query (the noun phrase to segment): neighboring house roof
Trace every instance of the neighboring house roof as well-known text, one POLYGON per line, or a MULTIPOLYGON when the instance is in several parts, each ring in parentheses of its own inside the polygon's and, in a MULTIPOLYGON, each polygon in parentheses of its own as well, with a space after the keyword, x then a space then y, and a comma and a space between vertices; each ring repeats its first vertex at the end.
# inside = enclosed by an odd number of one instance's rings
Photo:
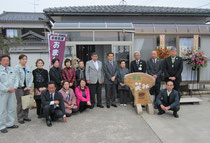
POLYGON ((187 8, 163 7, 142 6, 131 5, 104 5, 100 6, 78 6, 62 7, 48 8, 43 10, 46 14, 51 16, 60 15, 177 15, 196 16, 210 16, 210 9, 187 8))
POLYGON ((35 22, 42 21, 47 22, 50 20, 43 14, 45 13, 41 13, 25 12, 3 12, 0 16, 0 21, 16 21, 35 22))
POLYGON ((22 35, 21 38, 24 38, 22 39, 29 37, 27 36, 31 36, 31 35, 42 40, 46 40, 47 38, 41 35, 30 30, 30 31, 22 35))

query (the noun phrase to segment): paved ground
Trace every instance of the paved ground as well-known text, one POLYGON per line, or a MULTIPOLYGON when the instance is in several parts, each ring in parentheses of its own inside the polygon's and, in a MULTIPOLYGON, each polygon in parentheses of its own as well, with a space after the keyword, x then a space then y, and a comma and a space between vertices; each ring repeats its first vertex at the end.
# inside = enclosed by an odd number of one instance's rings
POLYGON ((65 143, 69 142, 74 143, 138 143, 136 142, 152 143, 209 143, 210 137, 210 100, 209 102, 210 96, 201 96, 204 101, 196 105, 182 105, 179 114, 181 118, 175 119, 170 112, 162 116, 154 115, 149 115, 145 110, 143 115, 136 115, 135 110, 131 106, 114 108, 107 109, 107 108, 102 109, 96 108, 92 110, 88 110, 80 114, 76 114, 68 119, 68 123, 64 123, 61 121, 55 122, 51 128, 47 127, 44 119, 36 119, 35 109, 30 111, 30 118, 32 118, 32 122, 22 125, 17 129, 9 130, 8 134, 0 134, 0 143, 65 143))

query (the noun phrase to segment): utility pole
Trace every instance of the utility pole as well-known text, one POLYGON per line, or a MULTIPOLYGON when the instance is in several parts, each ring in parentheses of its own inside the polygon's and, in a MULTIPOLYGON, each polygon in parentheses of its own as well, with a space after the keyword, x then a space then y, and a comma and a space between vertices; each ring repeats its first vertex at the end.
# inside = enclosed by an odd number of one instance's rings
POLYGON ((120 5, 127 5, 127 4, 126 0, 121 0, 120 3, 120 5))
POLYGON ((34 0, 33 7, 34 5, 34 12, 36 12, 36 6, 40 5, 36 3, 36 0, 34 0))

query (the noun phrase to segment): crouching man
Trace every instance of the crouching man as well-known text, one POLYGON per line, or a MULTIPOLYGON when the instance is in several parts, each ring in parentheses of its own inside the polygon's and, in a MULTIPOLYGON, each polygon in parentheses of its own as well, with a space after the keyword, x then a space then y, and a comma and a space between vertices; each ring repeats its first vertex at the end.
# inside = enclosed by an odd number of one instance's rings
POLYGON ((59 119, 59 118, 63 118, 63 121, 66 122, 67 122, 65 111, 65 107, 62 95, 60 92, 56 91, 56 89, 55 82, 51 81, 48 84, 48 89, 43 91, 41 95, 42 104, 44 117, 46 118, 46 123, 48 127, 51 127, 52 125, 51 121, 55 121, 59 119))
POLYGON ((173 81, 167 81, 166 89, 162 89, 157 97, 156 103, 158 110, 159 110, 158 115, 161 115, 165 113, 165 111, 171 110, 173 111, 173 115, 176 119, 177 118, 180 116, 176 113, 179 111, 180 107, 179 99, 179 95, 177 91, 172 88, 174 88, 174 84, 173 81))

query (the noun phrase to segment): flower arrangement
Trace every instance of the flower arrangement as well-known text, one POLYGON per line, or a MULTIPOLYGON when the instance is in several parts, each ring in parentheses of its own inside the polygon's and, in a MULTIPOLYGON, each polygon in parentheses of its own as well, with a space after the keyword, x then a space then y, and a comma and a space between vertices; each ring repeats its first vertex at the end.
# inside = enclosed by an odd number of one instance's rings
POLYGON ((184 58, 188 65, 189 63, 192 67, 192 69, 197 69, 207 66, 207 62, 208 60, 203 51, 199 50, 190 50, 185 54, 184 58))
POLYGON ((156 50, 158 58, 162 60, 170 56, 170 53, 168 49, 166 48, 160 48, 156 50))

